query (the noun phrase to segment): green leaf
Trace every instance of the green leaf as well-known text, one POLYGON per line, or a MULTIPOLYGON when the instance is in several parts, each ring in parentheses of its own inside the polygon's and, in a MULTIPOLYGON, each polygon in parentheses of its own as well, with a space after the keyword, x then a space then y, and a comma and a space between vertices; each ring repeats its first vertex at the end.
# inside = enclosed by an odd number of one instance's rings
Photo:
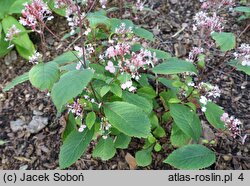
POLYGON ((250 7, 243 6, 240 6, 235 8, 233 9, 239 12, 250 13, 250 7))
POLYGON ((70 71, 62 75, 59 81, 53 86, 51 94, 52 98, 53 101, 58 111, 60 112, 62 108, 67 102, 75 97, 81 93, 91 80, 93 76, 93 71, 88 69, 84 70, 78 70, 70 71))
POLYGON ((77 57, 77 52, 75 51, 70 51, 66 52, 60 55, 54 59, 53 58, 53 62, 57 63, 58 65, 62 65, 73 62, 79 60, 77 57))
POLYGON ((91 28, 95 28, 96 27, 100 24, 110 25, 109 24, 109 18, 105 15, 105 11, 96 11, 98 12, 90 13, 88 14, 87 18, 89 22, 91 28))
POLYGON ((142 167, 150 165, 152 161, 152 151, 153 147, 149 147, 148 149, 144 149, 137 152, 136 151, 135 158, 138 166, 142 166, 142 167))
POLYGON ((50 63, 41 63, 34 66, 32 68, 29 72, 29 79, 32 85, 34 86, 42 91, 46 90, 50 90, 53 86, 55 82, 57 82, 60 76, 60 72, 57 64, 53 62, 48 62, 50 63))
POLYGON ((9 142, 10 141, 5 141, 0 139, 0 146, 1 146, 9 142))
POLYGON ((174 105, 170 105, 170 111, 172 118, 173 116, 174 121, 179 128, 187 135, 191 137, 197 142, 199 141, 202 130, 201 125, 201 123, 198 117, 195 112, 192 111, 186 106, 178 104, 172 104, 174 105))
POLYGON ((144 97, 150 100, 155 98, 156 97, 156 93, 154 89, 150 86, 145 86, 141 88, 140 87, 137 91, 137 94, 142 97, 144 97))
POLYGON ((133 137, 138 137, 138 138, 142 137, 147 138, 150 134, 150 126, 151 128, 150 122, 145 112, 140 108, 132 104, 124 102, 122 102, 116 101, 118 102, 105 103, 104 106, 104 112, 105 114, 112 126, 116 128, 123 133, 129 136, 133 137))
POLYGON ((179 169, 184 169, 188 170, 201 169, 207 167, 211 165, 215 162, 216 158, 214 152, 204 146, 197 144, 191 144, 193 145, 188 145, 180 148, 171 153, 165 161, 164 159, 164 163, 167 163, 179 169))
POLYGON ((186 72, 192 72, 197 74, 197 70, 193 64, 184 60, 183 60, 176 58, 171 58, 153 68, 152 71, 157 74, 176 74, 186 72))
MULTIPOLYGON (((29 3, 31 1, 29 0, 13 0, 15 1, 11 6, 9 9, 8 15, 9 14, 21 14, 21 12, 24 8, 24 3, 27 3, 25 2, 29 3)), ((5 1, 11 1, 9 0, 2 0, 5 1)))
POLYGON ((159 121, 157 116, 153 111, 149 116, 150 121, 151 125, 151 129, 154 129, 159 126, 159 121))
POLYGON ((147 99, 136 94, 131 93, 126 91, 124 91, 122 95, 122 99, 126 102, 133 104, 139 107, 143 110, 148 114, 150 114, 153 108, 152 102, 150 103, 147 99))
POLYGON ((166 136, 166 133, 164 129, 160 126, 158 126, 153 132, 154 136, 157 138, 161 138, 166 136))
POLYGON ((128 136, 122 133, 118 134, 116 138, 114 143, 115 147, 115 148, 126 149, 127 149, 131 140, 131 137, 128 136))
POLYGON ((221 51, 225 52, 231 50, 235 48, 236 44, 236 38, 234 34, 233 33, 219 32, 221 33, 217 32, 213 32, 211 35, 214 40, 215 40, 217 45, 220 47, 221 51))
POLYGON ((69 115, 65 130, 64 131, 62 136, 63 140, 64 142, 65 140, 71 132, 76 131, 76 123, 75 118, 72 112, 70 112, 69 115))
POLYGON ((235 68, 239 71, 242 71, 246 73, 248 75, 250 75, 250 67, 249 66, 245 66, 241 65, 241 62, 237 60, 231 60, 229 63, 230 66, 237 67, 235 68))
POLYGON ((122 23, 124 23, 127 30, 129 27, 133 28, 134 26, 133 22, 131 20, 125 19, 120 20, 120 19, 115 18, 111 18, 110 20, 109 18, 109 23, 111 27, 111 31, 114 32, 115 32, 116 28, 119 28, 120 27, 122 23))
POLYGON ((212 102, 208 102, 206 106, 206 110, 205 114, 206 118, 212 126, 213 125, 215 128, 220 129, 224 129, 225 127, 224 121, 223 123, 220 119, 220 118, 224 112, 219 106, 212 102))
POLYGON ((5 41, 5 39, 6 35, 3 33, 2 29, 2 25, 0 22, 0 47, 1 45, 0 50, 0 57, 2 57, 6 55, 7 53, 11 51, 13 47, 12 47, 8 49, 9 45, 9 42, 5 41))
POLYGON ((0 0, 0 19, 3 19, 7 14, 8 16, 9 10, 12 5, 16 0, 0 0))
POLYGON ((156 58, 161 59, 167 59, 171 58, 171 54, 167 52, 161 51, 163 50, 154 49, 150 48, 149 50, 154 53, 156 54, 156 58))
POLYGON ((29 73, 27 72, 22 75, 17 77, 3 89, 3 92, 5 92, 11 89, 17 85, 26 81, 29 80, 29 73))
POLYGON ((116 84, 114 84, 114 83, 110 85, 110 89, 111 87, 110 91, 116 95, 116 96, 121 97, 122 95, 122 90, 120 86, 116 84))
POLYGON ((110 91, 111 87, 106 85, 107 86, 103 86, 100 91, 100 96, 103 97, 104 96, 110 91))
POLYGON ((5 17, 2 21, 3 29, 6 34, 11 26, 12 27, 14 24, 20 31, 21 29, 22 34, 20 34, 13 39, 12 42, 13 43, 14 43, 17 50, 20 55, 21 56, 26 59, 27 59, 35 53, 35 48, 27 33, 26 34, 26 29, 13 17, 11 16, 7 16, 9 17, 5 17))
POLYGON ((96 116, 95 112, 91 112, 87 114, 86 119, 86 124, 89 129, 91 129, 93 125, 94 125, 96 120, 96 116))
POLYGON ((170 80, 165 78, 160 78, 158 79, 159 81, 160 82, 165 86, 176 92, 177 90, 178 92, 178 87, 177 89, 174 85, 173 87, 174 80, 170 80))
POLYGON ((74 131, 70 133, 70 134, 66 139, 60 149, 59 158, 59 165, 61 169, 68 167, 78 160, 84 152, 91 141, 93 137, 94 133, 94 129, 90 130, 86 129, 82 132, 74 131))
POLYGON ((146 39, 150 41, 155 41, 155 39, 153 33, 152 33, 147 30, 140 27, 136 27, 133 29, 133 33, 142 38, 146 39))
POLYGON ((100 158, 104 161, 111 159, 113 156, 114 158, 114 156, 116 152, 116 148, 115 150, 114 144, 111 138, 109 137, 106 139, 101 138, 98 143, 93 152, 92 155, 95 158, 100 158))
POLYGON ((191 140, 191 137, 186 135, 183 131, 179 129, 177 125, 174 122, 172 128, 171 133, 171 135, 170 139, 171 143, 174 147, 181 147, 188 144, 191 140))

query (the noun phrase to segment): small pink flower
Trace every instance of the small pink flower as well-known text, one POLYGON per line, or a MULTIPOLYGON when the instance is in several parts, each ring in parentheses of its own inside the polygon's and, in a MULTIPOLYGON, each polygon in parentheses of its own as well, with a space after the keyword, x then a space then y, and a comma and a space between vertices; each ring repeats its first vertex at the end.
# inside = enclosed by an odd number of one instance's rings
POLYGON ((86 127, 86 125, 81 125, 79 129, 78 130, 79 132, 83 132, 86 127))
POLYGON ((106 67, 104 68, 111 73, 115 73, 115 68, 113 64, 113 62, 109 61, 108 62, 108 63, 106 67))

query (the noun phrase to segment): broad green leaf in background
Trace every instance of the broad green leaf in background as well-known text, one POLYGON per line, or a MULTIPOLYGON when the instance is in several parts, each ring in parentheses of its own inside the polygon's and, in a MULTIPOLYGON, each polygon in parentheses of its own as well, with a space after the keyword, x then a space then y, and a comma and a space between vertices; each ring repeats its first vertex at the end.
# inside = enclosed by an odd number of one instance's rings
POLYGON ((70 71, 62 75, 59 81, 53 86, 51 94, 52 98, 53 101, 58 111, 61 112, 62 107, 70 100, 79 95, 88 84, 91 80, 93 76, 93 71, 88 69, 84 69, 86 70, 78 70, 70 71))
POLYGON ((155 53, 157 58, 160 59, 167 59, 171 58, 171 54, 167 52, 161 50, 150 48, 149 50, 154 53, 155 53))
POLYGON ((109 137, 106 139, 101 138, 98 143, 94 149, 93 154, 92 152, 92 156, 96 158, 97 157, 102 159, 103 161, 111 159, 113 156, 114 158, 115 152, 116 154, 116 149, 115 149, 113 141, 111 137, 109 137))
POLYGON ((79 60, 77 57, 78 53, 75 51, 68 51, 64 53, 53 59, 53 62, 57 63, 58 65, 62 65, 73 62, 79 60))
POLYGON ((148 114, 151 113, 151 112, 153 108, 152 102, 150 103, 146 98, 139 96, 139 95, 124 91, 122 95, 122 99, 126 102, 133 104, 139 107, 143 110, 148 114))
POLYGON ((60 149, 59 158, 59 165, 61 169, 68 167, 78 160, 84 152, 91 141, 93 137, 94 133, 94 129, 90 130, 86 129, 82 132, 74 131, 70 133, 64 142, 60 149))
POLYGON ((131 20, 125 19, 120 20, 120 19, 115 18, 111 18, 110 20, 109 18, 109 23, 111 27, 111 31, 114 32, 115 32, 116 28, 119 28, 123 22, 125 25, 127 30, 129 27, 133 28, 134 26, 133 22, 131 20))
POLYGON ((212 102, 208 102, 206 106, 206 110, 205 114, 206 118, 212 126, 213 125, 215 128, 220 129, 224 129, 225 127, 224 121, 223 123, 220 119, 220 118, 224 112, 219 106, 212 102))
POLYGON ((121 133, 119 134, 118 134, 114 142, 115 148, 125 149, 129 147, 128 146, 131 140, 131 137, 128 136, 122 133, 121 133))
POLYGON ((154 89, 150 86, 146 86, 142 87, 137 90, 137 94, 142 97, 146 98, 150 100, 155 98, 156 97, 156 93, 154 89))
POLYGON ((3 19, 7 14, 8 16, 9 10, 12 5, 16 0, 0 0, 0 19, 3 19))
POLYGON ((7 16, 9 17, 5 17, 2 21, 3 31, 4 29, 5 34, 8 32, 9 28, 13 26, 14 25, 23 33, 14 38, 12 41, 14 43, 17 50, 20 55, 21 56, 26 59, 27 59, 35 53, 35 48, 27 33, 26 34, 26 29, 13 17, 11 16, 7 16))
POLYGON ((86 117, 86 126, 90 129, 91 129, 93 125, 94 125, 96 120, 96 116, 95 112, 89 112, 86 117))
POLYGON ((231 60, 229 63, 229 65, 236 68, 236 70, 242 71, 246 73, 248 75, 250 75, 250 67, 249 66, 245 66, 241 65, 240 61, 236 60, 231 60))
POLYGON ((234 49, 236 45, 236 38, 234 34, 233 33, 219 32, 214 32, 211 34, 212 38, 216 41, 217 46, 219 46, 221 50, 222 51, 224 52, 234 49))
POLYGON ((157 74, 176 74, 186 72, 192 72, 197 74, 197 70, 193 64, 187 61, 176 58, 171 58, 153 68, 152 71, 157 74))
POLYGON ((152 33, 145 29, 140 27, 134 27, 133 29, 133 33, 142 38, 146 39, 150 41, 155 41, 155 39, 153 33, 152 33))
MULTIPOLYGON (((14 0, 14 2, 9 9, 8 14, 21 14, 21 12, 24 8, 24 3, 30 3, 31 0, 14 0)), ((9 0, 0 0, 3 1, 11 1, 9 0)))
POLYGON ((92 13, 89 13, 87 16, 87 18, 89 22, 91 28, 94 28, 100 24, 101 24, 109 25, 109 19, 106 15, 106 12, 102 10, 92 13))
POLYGON ((51 89, 56 81, 57 82, 60 76, 60 74, 57 63, 53 62, 48 62, 50 63, 41 63, 34 66, 32 68, 29 72, 29 79, 32 85, 42 91, 47 90, 51 90, 51 89))
POLYGON ((25 73, 24 74, 19 76, 14 79, 5 87, 4 86, 3 92, 5 92, 11 89, 17 85, 24 82, 29 80, 29 73, 27 72, 25 73))
POLYGON ((250 7, 244 6, 240 6, 235 8, 233 9, 239 12, 250 13, 250 7))
POLYGON ((211 165, 215 162, 216 158, 216 157, 213 151, 212 151, 206 147, 198 144, 193 144, 191 145, 187 145, 180 148, 172 152, 164 162, 169 164, 176 168, 180 169, 189 170, 202 169, 207 167, 211 165))
POLYGON ((191 137, 187 135, 181 130, 178 127, 175 123, 172 126, 171 135, 170 139, 171 143, 174 147, 181 147, 188 144, 191 140, 191 137))
POLYGON ((194 111, 190 111, 192 110, 186 106, 179 104, 173 104, 171 105, 170 106, 170 111, 172 118, 173 116, 174 121, 178 127, 180 129, 187 135, 191 137, 197 142, 199 141, 202 130, 201 125, 201 123, 198 117, 194 111))
POLYGON ((76 131, 76 123, 75 118, 72 112, 69 112, 69 116, 67 122, 66 127, 64 131, 62 136, 63 140, 64 142, 65 140, 71 132, 76 131))
POLYGON ((149 136, 150 135, 150 131, 151 125, 149 119, 144 111, 140 108, 132 104, 124 102, 116 101, 118 102, 105 103, 104 106, 104 112, 105 114, 112 126, 116 128, 123 133, 127 135, 132 137, 136 137, 140 138, 141 137, 145 138, 149 136))
POLYGON ((153 146, 150 147, 146 149, 141 150, 137 152, 136 151, 135 158, 138 166, 142 166, 142 167, 150 165, 152 161, 152 152, 153 146))

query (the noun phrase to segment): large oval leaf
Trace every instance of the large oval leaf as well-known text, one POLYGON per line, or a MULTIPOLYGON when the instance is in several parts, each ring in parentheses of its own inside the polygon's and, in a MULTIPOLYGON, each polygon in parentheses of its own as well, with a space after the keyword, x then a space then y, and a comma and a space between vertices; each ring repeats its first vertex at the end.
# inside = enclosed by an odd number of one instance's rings
POLYGON ((224 129, 225 127, 224 121, 223 123, 220 119, 220 118, 224 112, 219 106, 214 103, 210 102, 208 102, 206 106, 207 109, 206 110, 205 114, 206 118, 212 126, 213 125, 215 128, 220 129, 224 129))
POLYGON ((82 133, 77 131, 76 130, 70 133, 64 142, 60 149, 59 158, 59 165, 61 169, 68 167, 78 160, 84 152, 87 147, 91 141, 93 137, 94 133, 94 129, 90 130, 86 129, 82 133))
POLYGON ((236 38, 234 34, 233 33, 219 32, 214 32, 211 34, 212 38, 216 41, 217 46, 219 46, 221 50, 222 51, 224 52, 234 49, 236 45, 236 38))
POLYGON ((115 146, 114 148, 114 144, 111 138, 109 137, 106 139, 101 138, 94 150, 92 155, 94 156, 92 157, 96 157, 100 158, 105 161, 110 159, 115 155, 116 151, 115 146))
POLYGON ((197 70, 193 64, 184 60, 183 60, 176 58, 171 58, 153 68, 152 71, 157 74, 176 74, 186 72, 192 72, 197 74, 197 70))
POLYGON ((171 153, 165 161, 164 159, 164 163, 167 163, 179 169, 201 169, 207 167, 211 165, 215 162, 216 158, 214 152, 204 146, 197 144, 191 144, 193 145, 188 145, 180 148, 171 153))
POLYGON ((124 102, 122 102, 116 101, 118 102, 106 103, 105 102, 104 109, 105 114, 112 126, 116 128, 123 133, 129 136, 140 137, 138 138, 142 137, 147 138, 150 134, 150 129, 151 125, 149 119, 144 111, 138 107, 132 104, 124 102))
POLYGON ((88 69, 84 69, 86 70, 79 70, 70 71, 61 76, 60 80, 53 86, 51 94, 52 98, 53 101, 58 111, 60 112, 63 106, 70 100, 79 95, 88 84, 91 80, 93 76, 93 71, 88 69))
POLYGON ((191 109, 183 105, 177 104, 172 104, 174 105, 170 105, 170 111, 172 118, 173 116, 174 121, 179 128, 187 135, 191 137, 197 142, 199 141, 202 130, 201 125, 201 123, 198 117, 195 112, 190 110, 191 109))
POLYGON ((29 79, 32 85, 43 91, 48 89, 49 91, 57 80, 58 81, 60 74, 57 63, 52 62, 48 62, 50 63, 41 63, 34 66, 29 72, 29 79))
POLYGON ((187 135, 180 129, 178 127, 174 122, 172 126, 172 127, 170 140, 172 145, 176 147, 181 147, 188 144, 190 142, 191 138, 191 137, 187 135))
POLYGON ((150 114, 153 108, 153 106, 152 102, 148 101, 147 99, 136 94, 130 93, 125 91, 122 95, 122 99, 126 102, 133 104, 139 107, 143 110, 148 114, 150 114))

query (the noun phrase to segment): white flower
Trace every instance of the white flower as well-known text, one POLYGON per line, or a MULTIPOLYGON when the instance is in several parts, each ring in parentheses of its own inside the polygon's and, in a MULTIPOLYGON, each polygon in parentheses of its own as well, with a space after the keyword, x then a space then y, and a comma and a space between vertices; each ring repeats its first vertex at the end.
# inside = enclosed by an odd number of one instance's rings
POLYGON ((202 104, 206 105, 208 100, 207 99, 205 96, 201 96, 200 101, 202 104))
POLYGON ((79 132, 83 132, 86 127, 86 125, 81 125, 79 129, 78 130, 79 132))
POLYGON ((206 109, 206 107, 203 107, 201 108, 202 112, 206 112, 207 107, 206 109))

